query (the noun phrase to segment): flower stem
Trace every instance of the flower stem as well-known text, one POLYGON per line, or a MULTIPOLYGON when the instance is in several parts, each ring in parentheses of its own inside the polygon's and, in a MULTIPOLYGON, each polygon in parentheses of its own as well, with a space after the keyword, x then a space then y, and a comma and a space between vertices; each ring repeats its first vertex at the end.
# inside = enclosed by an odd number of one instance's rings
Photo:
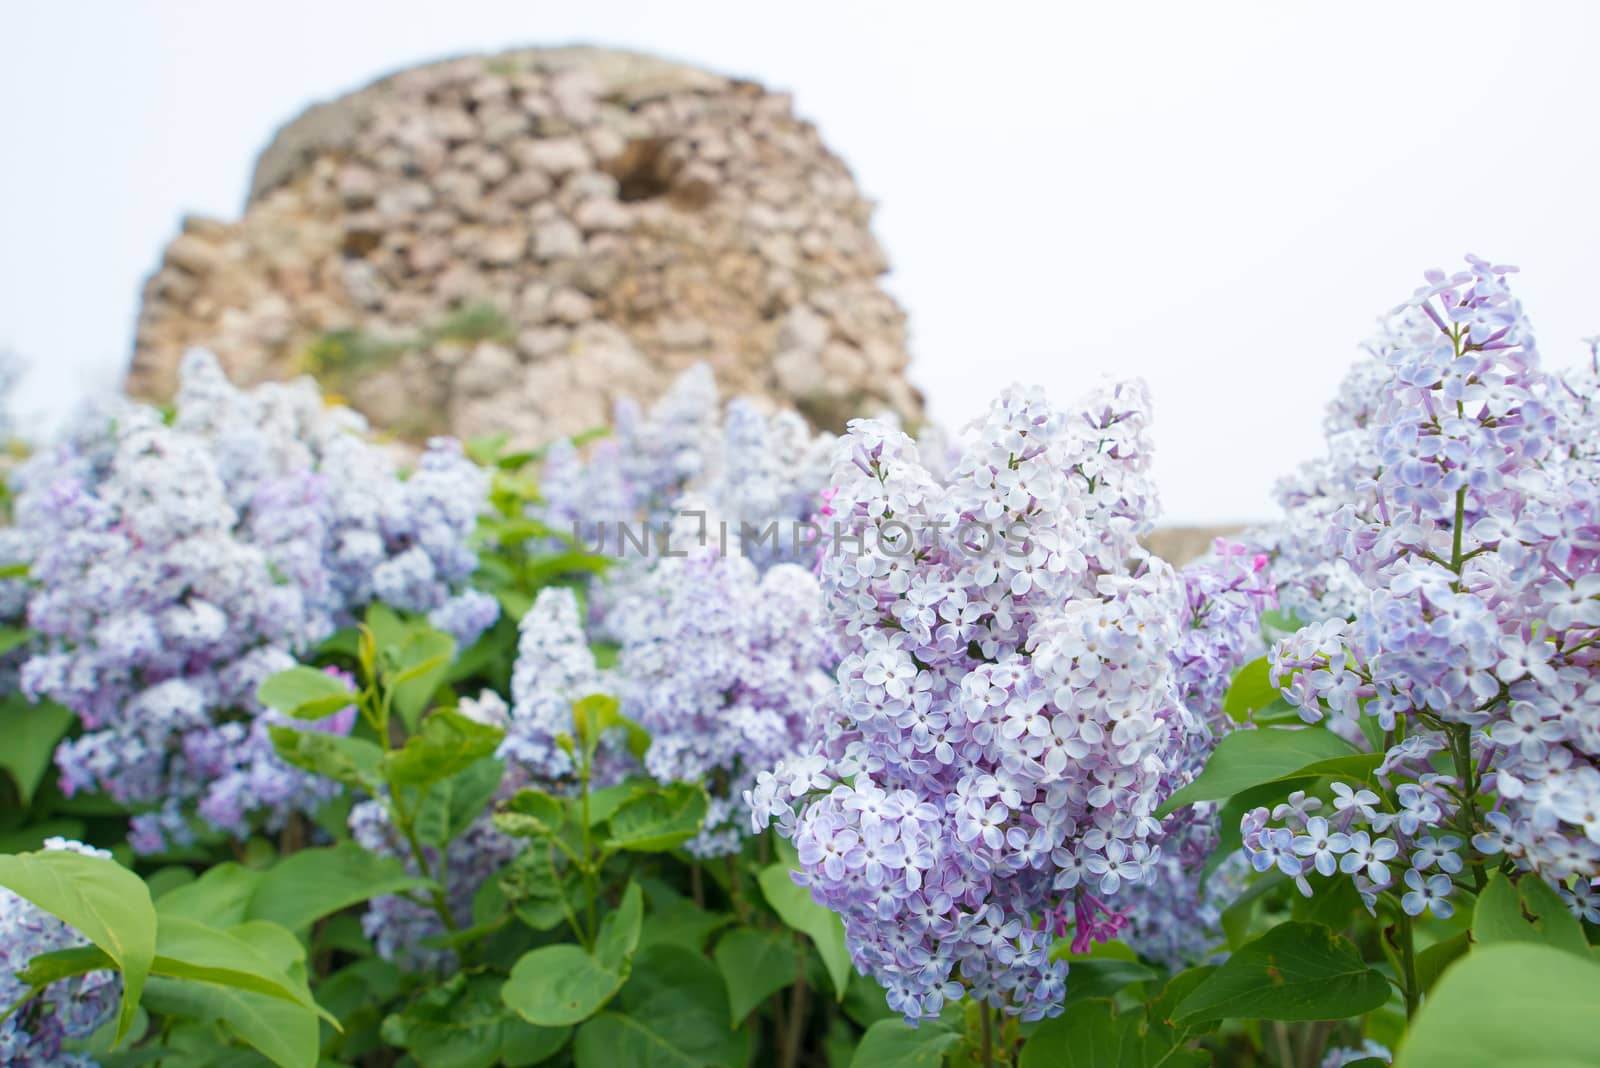
POLYGON ((990 1006, 985 1002, 979 1002, 979 1012, 980 1018, 982 1063, 985 1068, 995 1068, 993 1024, 990 1006))
POLYGON ((1413 1017, 1420 1001, 1421 993, 1416 975, 1413 924, 1412 917, 1402 911, 1400 918, 1402 975, 1406 1014, 1408 1021, 1413 1017))

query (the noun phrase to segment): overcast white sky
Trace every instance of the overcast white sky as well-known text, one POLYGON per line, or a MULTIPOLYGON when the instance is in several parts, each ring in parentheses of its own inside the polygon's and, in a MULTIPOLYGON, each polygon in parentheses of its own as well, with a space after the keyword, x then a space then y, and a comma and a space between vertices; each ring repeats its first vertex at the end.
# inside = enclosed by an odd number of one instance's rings
POLYGON ((911 314, 915 377, 941 421, 965 421, 1007 380, 1038 381, 1061 399, 1101 372, 1144 375, 1155 392, 1159 475, 1169 521, 1197 522, 1269 516, 1271 481, 1320 449, 1320 410, 1380 311, 1408 296, 1424 267, 1454 265, 1467 250, 1524 267, 1519 287, 1551 363, 1578 359, 1580 338, 1600 331, 1596 45, 1600 6, 1588 2, 1306 5, 1275 3, 1140 4, 646 3, 638 0, 345 2, 277 0, 273 3, 9 3, 0 9, 0 340, 30 361, 23 405, 57 412, 86 392, 115 388, 126 364, 140 285, 185 212, 236 217, 255 156, 277 126, 309 104, 431 57, 530 44, 593 43, 654 51, 789 90, 880 206, 875 227, 895 267, 889 284, 911 314))

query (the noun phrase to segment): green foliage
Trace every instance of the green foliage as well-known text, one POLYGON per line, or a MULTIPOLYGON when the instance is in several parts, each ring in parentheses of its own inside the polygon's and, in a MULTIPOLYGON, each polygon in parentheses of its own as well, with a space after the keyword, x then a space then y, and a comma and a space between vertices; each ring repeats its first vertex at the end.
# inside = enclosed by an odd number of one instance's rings
POLYGON ((564 1047, 572 1030, 567 1027, 548 1028, 531 1025, 508 1009, 501 996, 501 982, 493 977, 456 974, 439 987, 428 990, 402 1012, 385 1018, 382 1029, 384 1040, 408 1051, 421 1068, 490 1068, 497 1065, 517 1066, 538 1064, 564 1047))
POLYGON ((578 1068, 613 1068, 618 1065, 648 1065, 666 1068, 739 1068, 747 1059, 747 1035, 733 1030, 722 978, 706 958, 673 945, 657 945, 641 952, 613 1010, 606 1011, 585 1022, 578 1030, 573 1047, 578 1068))
POLYGON ((774 931, 751 928, 740 928, 726 933, 717 942, 714 959, 725 981, 732 1020, 736 1025, 744 1020, 754 1008, 771 995, 791 984, 796 977, 796 951, 792 939, 774 931))
POLYGON ((1600 1018, 1600 964, 1551 946, 1515 940, 1479 947, 1447 970, 1411 1027, 1397 1055, 1396 1068, 1480 1068, 1575 1068, 1596 1063, 1595 1021, 1600 1018))
POLYGON ((1041 1025, 1030 1038, 1020 1058, 1020 1068, 1197 1068, 1212 1062, 1205 1052, 1181 1048, 1187 1032, 1173 1029, 1158 1020, 1152 1022, 1142 1010, 1119 1012, 1109 1000, 1088 1000, 1069 1006, 1063 1015, 1041 1025))
POLYGON ((609 835, 605 844, 607 849, 649 853, 672 850, 697 835, 704 826, 709 800, 703 786, 687 783, 673 783, 664 787, 637 794, 622 803, 608 819, 609 835))
POLYGON ((935 1068, 944 1063, 945 1055, 961 1043, 962 1035, 942 1020, 927 1021, 914 1028, 897 1018, 878 1021, 868 1028, 850 1062, 852 1068, 935 1068))
POLYGON ((0 767, 10 775, 22 804, 28 806, 45 777, 57 745, 65 735, 72 722, 71 712, 52 702, 29 703, 21 694, 14 694, 0 701, 0 723, 4 724, 5 740, 0 749, 0 767))
POLYGON ((1216 746, 1200 775, 1192 782, 1172 795, 1157 811, 1158 818, 1194 802, 1219 800, 1263 784, 1339 772, 1324 766, 1326 762, 1345 757, 1361 756, 1346 742, 1321 726, 1303 727, 1265 727, 1253 730, 1240 730, 1226 736, 1216 746))
POLYGON ((1355 946, 1321 925, 1289 921, 1244 945, 1185 997, 1176 1007, 1176 1021, 1189 1024, 1232 1017, 1277 1020, 1335 1020, 1359 1015, 1383 1005, 1389 998, 1389 984, 1382 974, 1364 963, 1355 946))
POLYGON ((818 905, 811 899, 809 891, 795 884, 791 876, 791 865, 778 862, 760 872, 759 883, 763 896, 786 925, 810 938, 817 950, 831 980, 838 999, 842 999, 847 988, 851 966, 842 921, 837 914, 818 905))
POLYGON ((354 701, 355 695, 342 680, 325 672, 307 666, 297 666, 270 677, 258 687, 257 698, 262 704, 299 719, 317 720, 342 710, 354 701))
POLYGON ((499 728, 477 722, 449 709, 438 709, 423 719, 421 731, 409 739, 402 748, 386 755, 384 770, 390 782, 403 787, 427 788, 464 772, 478 762, 492 756, 505 734, 499 728))
POLYGON ((426 887, 429 881, 406 872, 398 860, 377 856, 350 841, 332 847, 305 849, 285 858, 260 875, 243 913, 246 919, 270 921, 291 930, 300 930, 341 910, 380 895, 397 894, 426 887))
POLYGON ((1566 951, 1586 960, 1592 959, 1590 948, 1580 923, 1568 910, 1556 892, 1536 876, 1524 876, 1513 883, 1500 872, 1495 872, 1479 897, 1473 916, 1471 935, 1474 942, 1484 946, 1508 942, 1528 942, 1566 951))
POLYGON ((639 940, 642 912, 642 894, 636 883, 630 886, 619 909, 607 916, 598 936, 593 953, 572 945, 547 946, 528 953, 518 961, 501 993, 504 1003, 528 1022, 542 1027, 559 1027, 580 1023, 596 1013, 619 991, 630 973, 633 954, 639 940))

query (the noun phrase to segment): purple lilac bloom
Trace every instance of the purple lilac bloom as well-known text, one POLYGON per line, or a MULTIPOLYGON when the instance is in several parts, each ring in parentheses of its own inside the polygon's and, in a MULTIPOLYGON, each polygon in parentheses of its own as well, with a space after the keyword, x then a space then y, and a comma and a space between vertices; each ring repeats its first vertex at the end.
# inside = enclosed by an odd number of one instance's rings
MULTIPOLYGON (((1186 599, 1180 643, 1174 652, 1174 665, 1185 705, 1204 728, 1173 739, 1184 750, 1173 784, 1183 786, 1201 771, 1217 740, 1237 726, 1222 708, 1230 676, 1236 668, 1266 651, 1261 635, 1261 612, 1275 604, 1274 587, 1263 556, 1248 551, 1244 545, 1219 538, 1212 553, 1181 570, 1186 599)), ((1221 912, 1244 887, 1251 867, 1242 852, 1213 860, 1218 841, 1217 806, 1201 802, 1173 813, 1162 822, 1165 839, 1152 882, 1127 894, 1127 928, 1122 937, 1145 957, 1163 962, 1173 969, 1217 958, 1222 941, 1221 912)))
POLYGON ((26 622, 40 634, 21 667, 20 684, 29 697, 56 700, 80 717, 85 731, 58 748, 63 789, 101 791, 137 810, 130 838, 141 852, 157 851, 194 840, 196 813, 215 830, 242 835, 258 819, 270 828, 324 803, 330 787, 276 761, 263 728, 271 719, 255 699, 256 686, 355 617, 377 596, 404 610, 426 614, 466 644, 494 621, 498 606, 466 585, 477 561, 470 541, 489 481, 453 441, 432 441, 405 478, 390 453, 364 437, 358 415, 325 406, 311 381, 235 389, 211 356, 195 351, 183 363, 175 417, 168 426, 154 410, 128 403, 31 459, 17 474, 16 540, 31 566, 26 622))
POLYGON ((934 477, 907 436, 877 421, 856 421, 835 449, 830 540, 819 564, 827 611, 846 651, 834 690, 815 711, 813 752, 763 773, 747 796, 757 828, 772 822, 798 847, 801 884, 844 919, 853 961, 885 987, 890 1005, 911 1021, 937 1015, 948 1000, 968 995, 1031 1020, 1060 1012, 1067 965, 1048 959, 1054 938, 1071 930, 1081 942, 1109 937, 1128 922, 1115 904, 1155 876, 1164 834, 1153 810, 1179 783, 1190 736, 1204 729, 1183 705, 1176 661, 1185 590, 1171 568, 1139 547, 1155 516, 1143 388, 1127 384, 1107 387, 1069 411, 1051 409, 1037 390, 1009 389, 970 432, 947 477, 934 477))
MULTIPOLYGON (((1450 889, 1503 858, 1562 889, 1573 907, 1600 872, 1600 712, 1594 687, 1600 626, 1600 417, 1594 402, 1595 363, 1563 376, 1542 369, 1530 326, 1507 281, 1513 269, 1470 257, 1464 272, 1428 272, 1425 285, 1387 320, 1384 333, 1328 415, 1329 452, 1285 499, 1287 518, 1260 538, 1283 584, 1283 600, 1308 624, 1272 650, 1273 679, 1307 722, 1326 720, 1347 738, 1360 739, 1357 720, 1369 716, 1390 739, 1377 775, 1383 794, 1344 782, 1331 825, 1352 839, 1339 864, 1369 899, 1386 890, 1401 897, 1405 910, 1448 914, 1450 889)), ((1246 848, 1262 848, 1266 831, 1256 821, 1246 848)), ((1290 815, 1289 830, 1308 833, 1304 819, 1290 815)))

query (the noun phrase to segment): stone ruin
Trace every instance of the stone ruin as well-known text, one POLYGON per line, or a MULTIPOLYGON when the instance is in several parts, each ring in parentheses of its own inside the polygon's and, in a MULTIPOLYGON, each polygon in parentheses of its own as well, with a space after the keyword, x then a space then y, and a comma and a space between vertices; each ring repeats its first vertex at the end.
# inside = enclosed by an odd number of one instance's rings
POLYGON ((517 446, 603 424, 621 394, 651 400, 681 370, 701 360, 712 367, 725 394, 750 394, 800 410, 819 426, 836 428, 849 416, 890 410, 915 423, 923 400, 908 382, 905 315, 878 283, 888 264, 868 226, 872 208, 812 125, 793 116, 790 98, 752 83, 645 56, 591 48, 559 48, 450 60, 405 71, 309 111, 280 130, 258 161, 244 215, 236 222, 189 217, 145 287, 127 389, 150 400, 170 398, 180 355, 192 345, 212 348, 235 381, 248 383, 310 371, 379 426, 411 439, 446 430, 467 437, 506 431, 517 446))

